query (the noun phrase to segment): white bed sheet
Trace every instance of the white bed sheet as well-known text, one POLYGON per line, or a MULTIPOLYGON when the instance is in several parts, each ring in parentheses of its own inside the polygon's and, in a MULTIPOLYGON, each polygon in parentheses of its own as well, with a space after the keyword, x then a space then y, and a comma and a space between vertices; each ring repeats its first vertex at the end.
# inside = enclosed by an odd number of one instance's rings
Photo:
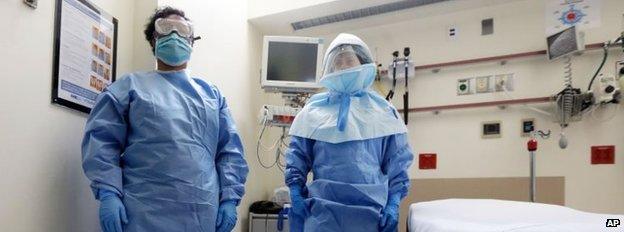
POLYGON ((597 214, 584 212, 561 206, 536 203, 521 202, 485 199, 449 199, 411 204, 408 225, 410 232, 573 232, 592 232, 611 231, 624 232, 624 225, 614 228, 606 228, 607 219, 618 219, 624 224, 624 215, 617 215, 597 214))

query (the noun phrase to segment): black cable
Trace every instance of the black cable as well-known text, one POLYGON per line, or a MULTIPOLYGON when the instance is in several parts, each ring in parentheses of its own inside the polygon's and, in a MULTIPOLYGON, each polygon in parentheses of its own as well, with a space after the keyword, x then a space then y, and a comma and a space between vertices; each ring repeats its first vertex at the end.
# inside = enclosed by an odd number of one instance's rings
POLYGON ((610 43, 606 42, 608 43, 604 43, 603 50, 603 58, 601 63, 598 69, 597 69, 590 82, 587 90, 590 91, 594 81, 595 81, 595 79, 600 72, 604 65, 607 59, 608 55, 608 48, 610 44, 610 43))
POLYGON ((612 43, 608 42, 604 43, 603 48, 603 59, 598 69, 592 78, 590 82, 588 87, 588 91, 590 91, 594 81, 598 74, 600 72, 604 65, 608 56, 608 49, 612 44, 616 44, 620 42, 621 42, 623 49, 624 47, 624 32, 623 35, 619 37, 612 43))
POLYGON ((406 47, 404 49, 405 77, 405 92, 403 96, 404 122, 407 126, 408 123, 409 111, 409 94, 408 77, 409 63, 410 47, 406 47))
POLYGON ((394 51, 392 54, 393 58, 393 64, 392 62, 393 71, 392 78, 393 76, 392 87, 390 91, 386 97, 386 100, 389 101, 394 97, 394 91, 396 87, 397 82, 396 77, 396 71, 397 61, 399 53, 398 51, 394 51))
POLYGON ((279 144, 280 144, 277 149, 278 149, 277 163, 276 163, 279 170, 283 173, 285 172, 286 165, 285 162, 282 161, 282 158, 285 158, 286 154, 287 150, 288 152, 288 144, 283 140, 287 137, 286 134, 285 128, 282 128, 283 130, 282 134, 279 140, 279 144), (282 152, 284 149, 286 152, 282 152))
MULTIPOLYGON (((267 127, 267 125, 266 118, 263 124, 264 124, 257 142, 256 151, 257 159, 259 163, 263 168, 268 169, 269 169, 275 166, 278 161, 277 159, 271 164, 269 165, 265 165, 262 161, 260 157, 260 151, 261 141, 263 137, 263 135, 267 127)), ((276 157, 278 158, 280 157, 276 157)))
POLYGON ((614 44, 616 44, 622 40, 623 38, 621 35, 620 37, 616 39, 613 43, 614 44))
POLYGON ((280 162, 280 157, 283 156, 281 147, 278 147, 276 153, 276 165, 281 172, 284 173, 285 170, 283 169, 285 168, 280 162))

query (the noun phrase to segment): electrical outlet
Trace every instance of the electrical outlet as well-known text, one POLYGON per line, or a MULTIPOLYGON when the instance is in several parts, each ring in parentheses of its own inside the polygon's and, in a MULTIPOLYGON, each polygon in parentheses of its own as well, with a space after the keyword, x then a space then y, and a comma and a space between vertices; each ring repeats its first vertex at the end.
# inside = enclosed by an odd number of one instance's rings
POLYGON ((491 76, 483 76, 481 77, 477 77, 476 80, 476 92, 479 93, 486 93, 490 92, 490 80, 491 76))
POLYGON ((482 122, 482 130, 481 135, 482 133, 482 138, 486 139, 491 138, 501 138, 502 134, 501 135, 502 131, 501 121, 492 121, 488 122, 482 122))
POLYGON ((522 130, 521 135, 524 137, 529 137, 534 130, 535 132, 535 119, 531 118, 529 119, 522 119, 522 130))
POLYGON ((449 39, 455 39, 457 37, 458 33, 457 28, 454 26, 449 26, 447 31, 448 35, 447 33, 449 39))
POLYGON ((459 79, 457 85, 457 94, 460 95, 468 95, 472 93, 470 83, 470 79, 459 79))
POLYGON ((494 83, 496 92, 504 92, 503 85, 507 91, 514 91, 513 74, 502 74, 500 75, 496 75, 494 79, 495 79, 494 83))

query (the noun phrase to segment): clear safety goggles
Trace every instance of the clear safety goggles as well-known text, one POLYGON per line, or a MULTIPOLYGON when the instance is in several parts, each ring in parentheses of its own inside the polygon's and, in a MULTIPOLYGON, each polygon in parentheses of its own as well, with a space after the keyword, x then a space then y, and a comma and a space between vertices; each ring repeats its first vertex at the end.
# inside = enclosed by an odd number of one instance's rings
POLYGON ((325 66, 323 70, 323 75, 326 75, 343 70, 351 68, 370 63, 372 63, 372 59, 366 50, 362 46, 356 45, 344 44, 346 45, 341 45, 333 49, 328 55, 325 61, 325 66))
POLYGON ((170 34, 175 31, 179 35, 186 38, 192 38, 194 34, 193 25, 189 22, 185 20, 166 18, 160 18, 155 21, 155 30, 158 35, 166 35, 170 34))

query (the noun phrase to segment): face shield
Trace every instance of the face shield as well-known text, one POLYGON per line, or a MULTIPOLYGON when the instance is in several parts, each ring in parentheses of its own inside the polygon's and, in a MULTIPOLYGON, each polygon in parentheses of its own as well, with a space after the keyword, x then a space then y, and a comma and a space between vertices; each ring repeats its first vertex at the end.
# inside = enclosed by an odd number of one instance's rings
POLYGON ((185 20, 180 19, 166 18, 160 18, 155 21, 155 25, 156 37, 168 35, 175 31, 179 35, 184 38, 192 39, 194 34, 193 25, 189 22, 185 20))
POLYGON ((371 63, 373 62, 372 58, 370 54, 366 48, 360 45, 348 44, 343 44, 335 47, 327 54, 323 71, 323 76, 336 72, 347 69, 371 63))

